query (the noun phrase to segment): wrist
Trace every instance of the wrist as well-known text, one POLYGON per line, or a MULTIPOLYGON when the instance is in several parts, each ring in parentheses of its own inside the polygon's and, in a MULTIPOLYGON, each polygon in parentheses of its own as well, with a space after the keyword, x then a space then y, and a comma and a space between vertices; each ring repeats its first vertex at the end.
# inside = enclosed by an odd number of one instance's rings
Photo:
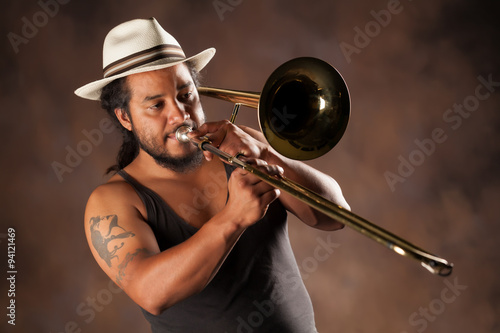
POLYGON ((217 231, 223 235, 224 239, 229 240, 233 239, 235 235, 239 237, 246 228, 243 217, 244 214, 236 214, 232 210, 228 209, 226 205, 223 209, 212 218, 205 226, 209 225, 214 227, 217 231))

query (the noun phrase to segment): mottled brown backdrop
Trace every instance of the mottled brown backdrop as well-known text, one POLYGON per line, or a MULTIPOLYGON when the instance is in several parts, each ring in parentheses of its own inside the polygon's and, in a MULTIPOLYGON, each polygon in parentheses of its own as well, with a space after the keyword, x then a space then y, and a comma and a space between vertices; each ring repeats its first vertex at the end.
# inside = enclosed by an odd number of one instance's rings
MULTIPOLYGON (((282 63, 297 56, 314 56, 330 62, 342 73, 350 89, 353 115, 342 141, 328 154, 309 163, 338 180, 354 212, 415 243, 455 263, 454 274, 446 278, 431 275, 415 261, 397 255, 349 228, 334 233, 316 232, 290 218, 290 236, 303 277, 313 301, 319 332, 500 332, 499 242, 499 191, 500 69, 498 6, 496 1, 437 0, 277 1, 230 0, 184 1, 10 0, 2 3, 1 18, 1 136, 2 142, 0 255, 2 266, 0 288, 1 332, 147 332, 147 325, 137 307, 106 278, 94 261, 83 236, 83 214, 86 200, 93 189, 107 179, 103 172, 114 160, 120 140, 118 133, 99 127, 104 116, 97 103, 77 98, 72 90, 100 77, 102 42, 107 31, 126 19, 154 17, 181 42, 188 55, 214 45, 218 52, 205 71, 205 84, 244 90, 260 90, 269 74, 282 63), (7 227, 16 228, 16 273, 15 298, 7 296, 7 227), (16 327, 7 324, 8 301, 16 299, 16 327), (67 156, 78 150, 85 156, 67 156), (94 143, 85 135, 94 132, 94 143)), ((210 120, 227 118, 232 105, 208 99, 204 106, 210 120)), ((246 108, 238 122, 257 127, 256 112, 246 108)))

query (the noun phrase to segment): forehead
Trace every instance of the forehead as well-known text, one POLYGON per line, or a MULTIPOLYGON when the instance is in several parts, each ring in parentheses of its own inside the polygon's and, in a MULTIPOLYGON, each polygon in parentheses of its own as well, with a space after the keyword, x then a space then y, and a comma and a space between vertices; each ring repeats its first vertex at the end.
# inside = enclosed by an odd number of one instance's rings
POLYGON ((132 97, 139 95, 149 95, 153 89, 156 93, 160 90, 165 93, 166 90, 177 89, 192 81, 192 78, 188 68, 184 63, 182 63, 177 65, 163 69, 129 75, 127 78, 127 84, 132 93, 132 97))

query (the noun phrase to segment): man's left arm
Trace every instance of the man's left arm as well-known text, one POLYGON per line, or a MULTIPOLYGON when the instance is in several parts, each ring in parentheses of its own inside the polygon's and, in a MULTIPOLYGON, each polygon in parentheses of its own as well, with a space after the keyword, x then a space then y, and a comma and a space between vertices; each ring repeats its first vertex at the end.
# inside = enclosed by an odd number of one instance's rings
MULTIPOLYGON (((328 200, 346 209, 351 210, 343 195, 339 184, 331 177, 321 172, 302 162, 282 156, 270 147, 263 150, 261 158, 269 163, 281 166, 284 169, 283 176, 301 185, 322 196, 328 200)), ((285 208, 296 216, 303 222, 312 227, 323 230, 335 230, 343 228, 343 224, 318 211, 289 194, 282 191, 279 199, 285 207, 285 208)), ((265 139, 261 133, 252 129, 243 127, 242 129, 253 137, 260 141, 265 139)))

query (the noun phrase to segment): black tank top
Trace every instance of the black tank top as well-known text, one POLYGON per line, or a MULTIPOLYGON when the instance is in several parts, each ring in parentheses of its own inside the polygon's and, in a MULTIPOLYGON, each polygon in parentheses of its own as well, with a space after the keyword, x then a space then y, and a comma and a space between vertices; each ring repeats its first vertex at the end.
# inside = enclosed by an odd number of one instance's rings
MULTIPOLYGON (((143 309, 144 315, 151 325, 152 332, 213 333, 236 332, 240 333, 263 332, 295 332, 305 333, 316 332, 312 304, 304 285, 289 242, 286 218, 286 211, 280 202, 277 200, 271 204, 265 217, 247 229, 240 238, 213 279, 203 291, 184 300, 169 308, 156 317, 143 309)), ((122 170, 118 172, 135 190, 145 205, 147 213, 147 222, 152 229, 162 251, 183 242, 196 233, 198 229, 185 222, 172 210, 158 194, 142 185, 122 170)), ((233 169, 225 164, 226 174, 218 179, 214 176, 214 183, 227 185, 227 181, 233 169)))

